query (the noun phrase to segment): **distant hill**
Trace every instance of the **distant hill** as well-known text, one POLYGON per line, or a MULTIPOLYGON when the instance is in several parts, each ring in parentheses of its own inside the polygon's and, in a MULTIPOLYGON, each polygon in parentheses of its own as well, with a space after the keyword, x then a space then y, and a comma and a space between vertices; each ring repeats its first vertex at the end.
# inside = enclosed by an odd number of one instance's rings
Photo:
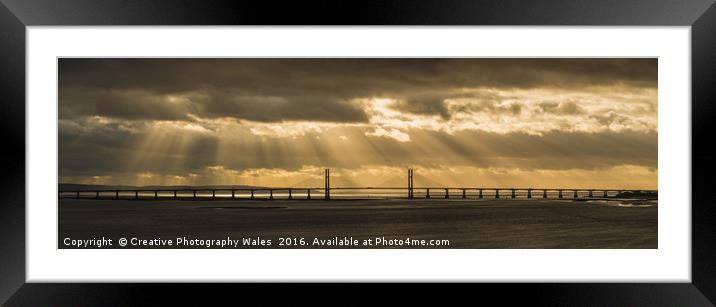
POLYGON ((107 190, 131 190, 135 189, 158 190, 167 190, 190 189, 261 189, 267 187, 258 186, 236 185, 213 185, 197 186, 179 185, 159 186, 155 185, 149 186, 134 186, 112 185, 95 185, 85 184, 63 183, 59 183, 57 188, 61 191, 84 191, 107 190))

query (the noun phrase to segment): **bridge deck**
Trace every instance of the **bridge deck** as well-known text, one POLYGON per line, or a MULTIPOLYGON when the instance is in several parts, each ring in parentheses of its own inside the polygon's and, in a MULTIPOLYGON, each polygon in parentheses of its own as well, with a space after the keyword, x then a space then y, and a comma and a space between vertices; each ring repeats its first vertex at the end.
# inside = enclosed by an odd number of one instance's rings
POLYGON ((629 193, 636 195, 643 195, 656 194, 657 190, 621 189, 585 189, 563 188, 503 188, 487 187, 483 188, 455 187, 431 187, 407 188, 385 187, 338 187, 326 189, 322 188, 285 188, 233 188, 210 189, 203 188, 191 189, 131 189, 58 191, 59 198, 66 198, 83 199, 87 198, 100 199, 179 199, 183 200, 202 199, 297 199, 322 199, 371 198, 438 199, 461 198, 466 199, 499 198, 539 198, 544 199, 559 198, 612 198, 629 193))

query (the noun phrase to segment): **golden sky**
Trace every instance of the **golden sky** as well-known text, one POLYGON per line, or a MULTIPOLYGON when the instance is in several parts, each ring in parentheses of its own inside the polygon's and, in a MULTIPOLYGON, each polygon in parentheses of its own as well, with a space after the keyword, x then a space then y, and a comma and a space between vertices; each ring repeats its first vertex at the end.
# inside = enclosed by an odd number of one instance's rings
POLYGON ((59 59, 59 182, 122 185, 237 185, 321 187, 324 168, 332 168, 332 186, 405 186, 407 167, 415 168, 415 186, 615 188, 657 188, 657 59, 499 59, 491 58, 427 59, 371 58, 276 59, 256 58, 218 59, 70 59, 59 59))

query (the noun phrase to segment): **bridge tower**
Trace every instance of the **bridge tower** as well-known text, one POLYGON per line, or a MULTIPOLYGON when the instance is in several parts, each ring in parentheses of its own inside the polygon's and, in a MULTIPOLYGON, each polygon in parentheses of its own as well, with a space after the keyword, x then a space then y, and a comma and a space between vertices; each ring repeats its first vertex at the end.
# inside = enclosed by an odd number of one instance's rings
POLYGON ((324 181, 325 191, 325 200, 330 200, 330 169, 325 169, 324 181))
POLYGON ((413 169, 408 168, 408 198, 411 199, 415 196, 414 195, 413 188, 414 188, 413 181, 413 169))

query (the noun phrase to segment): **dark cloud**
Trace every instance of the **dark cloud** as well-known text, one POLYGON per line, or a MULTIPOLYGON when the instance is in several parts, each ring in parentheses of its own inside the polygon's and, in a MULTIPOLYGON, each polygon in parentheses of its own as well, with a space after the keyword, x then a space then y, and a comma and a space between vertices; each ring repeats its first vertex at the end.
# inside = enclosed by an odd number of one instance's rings
POLYGON ((301 58, 297 59, 242 58, 231 59, 96 59, 66 58, 59 60, 60 118, 93 115, 130 119, 183 119, 188 112, 201 117, 230 117, 260 121, 311 120, 337 122, 363 122, 367 116, 353 104, 348 103, 351 99, 365 97, 392 97, 402 101, 398 106, 401 110, 421 114, 437 114, 447 119, 450 115, 444 103, 455 89, 480 87, 489 88, 513 88, 558 87, 564 89, 582 88, 586 86, 615 85, 656 88, 658 59, 447 59, 443 58, 427 59, 332 58, 320 59, 301 58), (183 105, 172 104, 167 101, 169 95, 187 95, 189 100, 183 105))
POLYGON ((597 120, 601 124, 608 127, 613 124, 624 124, 629 122, 629 118, 626 116, 617 113, 613 111, 608 111, 602 114, 593 114, 588 116, 597 120))
POLYGON ((542 112, 563 115, 580 115, 585 113, 582 107, 578 106, 580 105, 573 101, 566 101, 561 103, 551 102, 544 102, 539 104, 540 109, 541 107, 542 112))
POLYGON ((285 120, 300 120, 334 122, 365 122, 367 118, 363 110, 339 97, 311 96, 293 96, 289 97, 273 96, 245 96, 239 93, 225 92, 213 92, 200 99, 192 101, 200 105, 200 112, 194 112, 199 116, 208 118, 229 117, 264 122, 269 122, 285 120))
POLYGON ((522 104, 513 102, 506 104, 502 104, 497 101, 487 100, 481 100, 473 103, 458 105, 451 106, 450 111, 451 114, 459 113, 463 113, 467 114, 474 113, 486 112, 494 114, 506 114, 519 115, 522 110, 522 104))
POLYGON ((445 119, 449 119, 451 115, 444 101, 445 98, 450 96, 439 96, 427 94, 425 95, 420 95, 410 96, 402 100, 398 100, 391 108, 398 110, 415 114, 427 115, 432 114, 438 115, 445 119))
POLYGON ((188 113, 196 113, 196 109, 191 102, 186 100, 178 101, 172 101, 170 97, 166 95, 157 94, 143 90, 104 90, 92 88, 79 88, 75 89, 60 90, 59 102, 59 118, 72 118, 97 115, 115 118, 124 118, 138 120, 188 120, 188 113))

